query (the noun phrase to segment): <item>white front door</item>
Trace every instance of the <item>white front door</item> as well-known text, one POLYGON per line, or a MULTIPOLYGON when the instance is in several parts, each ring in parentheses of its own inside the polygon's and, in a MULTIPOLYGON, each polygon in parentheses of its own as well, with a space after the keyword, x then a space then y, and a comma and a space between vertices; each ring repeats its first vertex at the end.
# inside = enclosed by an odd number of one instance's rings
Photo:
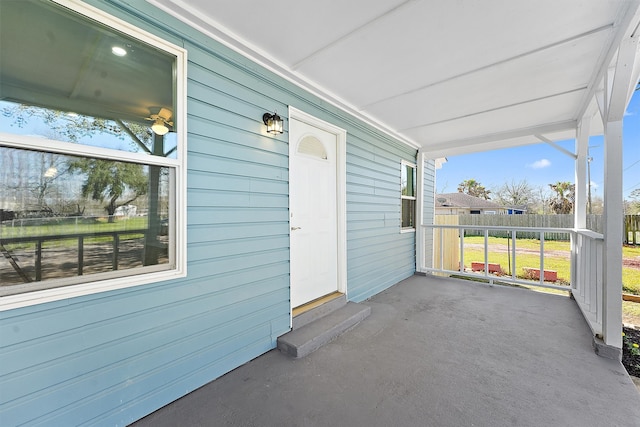
POLYGON ((310 124, 290 118, 289 126, 290 138, 290 168, 289 172, 290 218, 291 306, 296 307, 338 290, 338 241, 337 166, 337 135, 310 124))

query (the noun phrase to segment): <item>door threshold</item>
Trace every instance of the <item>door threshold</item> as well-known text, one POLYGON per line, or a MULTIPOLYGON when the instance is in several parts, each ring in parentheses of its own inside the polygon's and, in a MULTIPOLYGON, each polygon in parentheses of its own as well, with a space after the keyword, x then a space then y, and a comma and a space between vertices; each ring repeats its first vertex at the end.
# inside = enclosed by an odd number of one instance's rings
POLYGON ((329 294, 318 298, 309 302, 299 306, 292 309, 292 317, 295 317, 313 309, 340 297, 344 296, 344 293, 336 291, 329 294))

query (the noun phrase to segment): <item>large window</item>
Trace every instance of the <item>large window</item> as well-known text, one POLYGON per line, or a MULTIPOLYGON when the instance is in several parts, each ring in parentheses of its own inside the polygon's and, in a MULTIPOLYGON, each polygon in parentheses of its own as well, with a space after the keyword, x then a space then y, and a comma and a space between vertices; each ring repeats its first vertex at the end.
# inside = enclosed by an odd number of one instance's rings
MULTIPOLYGON (((144 283, 184 275, 184 114, 183 110, 185 54, 183 50, 136 29, 97 10, 79 3, 75 11, 51 1, 0 1, 0 286, 1 308, 18 300, 17 296, 48 289, 47 300, 144 283)), ((37 294, 27 299, 38 303, 37 294)))
POLYGON ((416 166, 403 161, 401 164, 401 229, 404 231, 408 231, 415 230, 416 204, 416 166))

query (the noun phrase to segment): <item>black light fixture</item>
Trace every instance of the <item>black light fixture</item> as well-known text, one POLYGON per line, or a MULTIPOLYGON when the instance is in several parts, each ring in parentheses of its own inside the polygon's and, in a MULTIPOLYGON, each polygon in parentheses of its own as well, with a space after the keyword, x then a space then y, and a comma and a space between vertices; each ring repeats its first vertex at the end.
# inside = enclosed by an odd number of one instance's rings
POLYGON ((283 134, 283 121, 281 117, 275 112, 272 114, 266 112, 263 116, 263 121, 267 128, 267 133, 278 134, 283 134))

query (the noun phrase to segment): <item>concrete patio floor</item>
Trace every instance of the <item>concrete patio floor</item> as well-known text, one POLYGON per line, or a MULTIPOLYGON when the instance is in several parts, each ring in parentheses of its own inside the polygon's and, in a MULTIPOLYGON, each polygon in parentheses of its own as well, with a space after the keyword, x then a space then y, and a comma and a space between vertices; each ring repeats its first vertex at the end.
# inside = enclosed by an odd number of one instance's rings
POLYGON ((575 302, 566 297, 446 278, 415 275, 363 303, 372 307, 371 316, 336 340, 303 359, 292 359, 274 350, 246 364, 137 422, 135 426, 506 426, 640 426, 640 395, 621 363, 597 356, 591 348, 591 333, 575 302))

